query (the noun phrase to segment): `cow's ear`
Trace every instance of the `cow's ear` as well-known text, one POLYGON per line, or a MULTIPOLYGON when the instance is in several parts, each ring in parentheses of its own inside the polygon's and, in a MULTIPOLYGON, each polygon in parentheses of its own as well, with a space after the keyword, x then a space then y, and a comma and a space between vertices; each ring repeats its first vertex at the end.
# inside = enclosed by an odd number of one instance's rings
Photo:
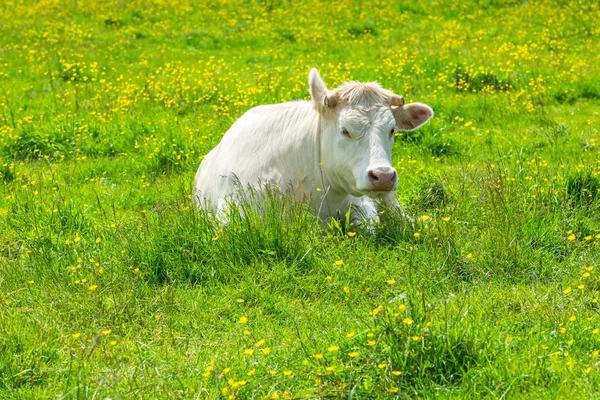
POLYGON ((406 131, 410 131, 416 129, 428 121, 433 116, 434 112, 428 105, 421 103, 411 103, 400 107, 392 106, 392 110, 398 129, 406 131))
POLYGON ((329 91, 321 77, 315 67, 310 72, 308 80, 311 98, 316 109, 321 110, 329 108, 333 108, 337 103, 337 96, 329 91))

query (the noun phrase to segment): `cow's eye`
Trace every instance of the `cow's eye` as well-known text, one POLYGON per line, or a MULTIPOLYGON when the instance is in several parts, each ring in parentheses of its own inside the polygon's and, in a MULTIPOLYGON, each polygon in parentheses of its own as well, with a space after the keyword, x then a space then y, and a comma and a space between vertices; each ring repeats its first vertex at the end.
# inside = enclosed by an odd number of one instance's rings
POLYGON ((347 129, 346 128, 342 128, 341 133, 344 136, 348 138, 351 138, 351 136, 347 129))
POLYGON ((391 138, 393 136, 395 132, 395 128, 392 128, 390 131, 389 135, 390 135, 391 138))

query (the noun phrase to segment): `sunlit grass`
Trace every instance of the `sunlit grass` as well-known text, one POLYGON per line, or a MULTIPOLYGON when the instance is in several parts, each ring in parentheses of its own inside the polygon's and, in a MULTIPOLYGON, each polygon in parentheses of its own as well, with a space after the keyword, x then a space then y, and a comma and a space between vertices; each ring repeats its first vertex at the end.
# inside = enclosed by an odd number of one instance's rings
POLYGON ((300 398, 305 397, 592 398, 598 396, 600 337, 598 265, 600 258, 600 153, 598 134, 600 96, 599 5, 589 1, 495 1, 473 2, 302 2, 256 1, 156 4, 141 2, 1 2, 0 40, 0 398, 300 398), (325 227, 306 206, 273 195, 231 210, 228 225, 219 225, 212 214, 196 210, 191 199, 192 180, 200 162, 236 118, 252 106, 308 98, 307 73, 316 66, 332 88, 345 80, 375 80, 409 100, 432 104, 436 117, 421 130, 396 134, 393 163, 400 177, 398 196, 409 218, 386 209, 377 227, 354 226, 333 220, 325 227))

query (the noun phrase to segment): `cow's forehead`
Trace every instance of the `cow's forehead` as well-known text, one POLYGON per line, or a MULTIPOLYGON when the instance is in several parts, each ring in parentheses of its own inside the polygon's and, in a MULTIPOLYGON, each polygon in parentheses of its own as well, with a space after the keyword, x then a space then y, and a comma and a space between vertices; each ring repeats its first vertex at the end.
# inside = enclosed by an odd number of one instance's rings
POLYGON ((376 123, 385 123, 393 120, 393 115, 390 107, 379 104, 378 105, 368 106, 349 106, 344 108, 340 114, 342 120, 350 120, 355 123, 359 124, 370 125, 376 123))

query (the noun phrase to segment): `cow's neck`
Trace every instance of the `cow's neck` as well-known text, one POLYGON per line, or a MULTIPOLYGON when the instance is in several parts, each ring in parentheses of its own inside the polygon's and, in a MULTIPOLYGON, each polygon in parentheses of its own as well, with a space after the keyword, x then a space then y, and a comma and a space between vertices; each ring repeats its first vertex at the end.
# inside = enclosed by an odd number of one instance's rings
POLYGON ((327 123, 323 116, 319 115, 316 133, 317 161, 317 167, 319 172, 320 199, 320 203, 319 208, 331 215, 332 215, 339 210, 340 204, 344 203, 348 197, 348 193, 335 185, 326 172, 327 166, 323 158, 323 133, 324 127, 327 123))

